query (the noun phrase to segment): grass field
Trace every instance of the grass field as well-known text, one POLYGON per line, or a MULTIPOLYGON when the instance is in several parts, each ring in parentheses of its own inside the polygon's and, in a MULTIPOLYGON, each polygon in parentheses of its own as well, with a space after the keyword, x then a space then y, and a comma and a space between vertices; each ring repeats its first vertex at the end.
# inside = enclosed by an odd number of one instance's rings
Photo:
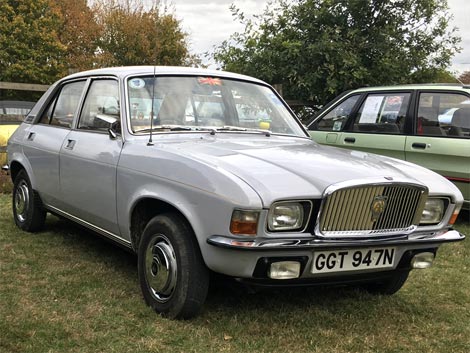
MULTIPOLYGON (((443 246, 433 267, 427 270, 413 272, 404 288, 392 297, 372 296, 352 288, 319 288, 263 291, 255 294, 231 282, 220 282, 212 288, 201 315, 192 321, 173 321, 161 318, 144 304, 138 284, 136 258, 115 246, 65 221, 50 216, 47 221, 46 230, 35 235, 19 231, 12 222, 10 195, 0 195, 0 352, 262 352, 401 352, 406 353, 455 352, 470 353, 470 240, 443 246)), ((457 227, 463 233, 470 234, 469 222, 460 220, 457 227)))

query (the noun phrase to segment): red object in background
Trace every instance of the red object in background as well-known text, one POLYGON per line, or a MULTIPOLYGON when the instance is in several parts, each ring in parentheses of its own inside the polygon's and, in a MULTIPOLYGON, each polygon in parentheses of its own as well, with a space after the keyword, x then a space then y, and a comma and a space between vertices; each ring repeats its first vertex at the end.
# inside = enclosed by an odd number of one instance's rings
POLYGON ((201 84, 205 84, 209 85, 218 86, 222 85, 222 83, 221 79, 217 78, 205 77, 200 77, 199 76, 198 81, 201 84))

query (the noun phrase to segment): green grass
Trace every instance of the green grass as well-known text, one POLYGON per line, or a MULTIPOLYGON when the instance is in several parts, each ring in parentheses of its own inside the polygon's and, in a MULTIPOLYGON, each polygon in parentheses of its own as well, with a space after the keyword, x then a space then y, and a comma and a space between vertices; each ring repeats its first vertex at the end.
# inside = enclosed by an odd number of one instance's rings
MULTIPOLYGON (((470 240, 443 246, 433 268, 414 272, 402 290, 392 297, 376 297, 350 288, 319 288, 265 291, 253 293, 231 282, 222 282, 212 288, 201 315, 190 321, 172 321, 160 317, 144 304, 138 283, 136 257, 92 234, 65 221, 49 216, 45 231, 35 234, 19 231, 12 221, 10 195, 0 195, 0 352, 251 352, 440 352, 470 352, 470 240)), ((456 227, 463 233, 470 234, 470 223, 461 219, 456 227)))

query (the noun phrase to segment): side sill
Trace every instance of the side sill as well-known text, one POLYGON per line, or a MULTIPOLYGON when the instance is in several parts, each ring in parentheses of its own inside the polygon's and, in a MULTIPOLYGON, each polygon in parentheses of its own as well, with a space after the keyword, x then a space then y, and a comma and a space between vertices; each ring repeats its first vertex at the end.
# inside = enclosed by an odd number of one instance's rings
POLYGON ((45 205, 45 208, 52 213, 54 213, 64 217, 85 227, 95 232, 128 249, 132 249, 131 242, 124 239, 115 234, 94 225, 77 217, 70 214, 55 207, 49 205, 45 205))

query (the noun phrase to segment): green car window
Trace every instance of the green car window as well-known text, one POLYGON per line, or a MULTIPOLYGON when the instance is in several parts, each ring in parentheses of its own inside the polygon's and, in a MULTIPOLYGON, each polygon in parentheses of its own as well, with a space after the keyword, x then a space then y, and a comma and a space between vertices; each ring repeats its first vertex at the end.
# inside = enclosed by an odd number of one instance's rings
POLYGON ((456 93, 420 93, 416 131, 418 135, 430 136, 470 138, 470 98, 465 95, 456 93))
POLYGON ((410 99, 410 93, 378 93, 368 95, 359 110, 354 123, 353 130, 357 132, 387 133, 388 134, 403 134, 406 116, 410 99))

